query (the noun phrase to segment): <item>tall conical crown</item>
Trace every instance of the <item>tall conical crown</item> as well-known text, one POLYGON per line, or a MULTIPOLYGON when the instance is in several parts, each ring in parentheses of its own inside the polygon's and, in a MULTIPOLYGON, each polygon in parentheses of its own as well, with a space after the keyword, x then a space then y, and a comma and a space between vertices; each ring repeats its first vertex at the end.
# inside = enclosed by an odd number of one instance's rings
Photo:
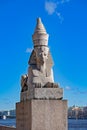
POLYGON ((42 23, 40 18, 37 18, 37 22, 35 30, 33 36, 32 34, 33 43, 34 41, 34 46, 47 46, 48 44, 48 36, 50 35, 48 35, 44 26, 42 23))

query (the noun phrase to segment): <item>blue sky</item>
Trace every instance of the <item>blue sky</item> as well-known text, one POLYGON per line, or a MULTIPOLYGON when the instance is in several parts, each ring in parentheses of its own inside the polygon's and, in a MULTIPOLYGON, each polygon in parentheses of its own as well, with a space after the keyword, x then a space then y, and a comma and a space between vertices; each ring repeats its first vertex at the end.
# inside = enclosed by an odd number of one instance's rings
POLYGON ((55 82, 58 82, 60 85, 64 90, 64 99, 68 99, 68 105, 70 106, 75 105, 79 106, 83 106, 87 105, 87 1, 85 0, 0 0, 0 58, 0 110, 14 109, 15 107, 15 103, 20 101, 20 81, 21 75, 27 73, 28 67, 28 61, 32 47, 33 47, 32 36, 33 33, 35 28, 36 22, 37 17, 41 17, 43 23, 46 29, 50 36, 49 39, 49 45, 51 53, 53 57, 54 62, 54 66, 53 66, 55 82))

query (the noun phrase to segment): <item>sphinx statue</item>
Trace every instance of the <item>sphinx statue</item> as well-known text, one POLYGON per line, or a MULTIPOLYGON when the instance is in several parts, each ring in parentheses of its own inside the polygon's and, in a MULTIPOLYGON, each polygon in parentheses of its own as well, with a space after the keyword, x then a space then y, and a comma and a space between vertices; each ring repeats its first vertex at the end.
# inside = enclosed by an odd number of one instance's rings
MULTIPOLYGON (((34 47, 30 56, 28 63, 29 65, 28 69, 28 73, 29 74, 22 76, 22 81, 21 79, 22 83, 21 82, 22 89, 21 94, 22 99, 26 99, 26 97, 29 98, 34 98, 34 96, 35 90, 37 91, 41 90, 40 91, 42 94, 42 90, 47 90, 48 92, 48 90, 43 88, 56 88, 58 89, 58 84, 54 83, 54 79, 52 67, 53 66, 53 62, 52 58, 48 45, 48 39, 49 35, 48 35, 44 26, 42 23, 40 18, 38 18, 37 21, 36 27, 33 35, 32 36, 34 47), (34 89, 36 88, 42 88, 44 89, 34 89)), ((55 89, 51 90, 54 91, 54 90, 55 89)), ((62 91, 61 92, 62 94, 62 91)))
POLYGON ((38 20, 37 18, 37 23, 35 31, 33 35, 33 38, 34 48, 32 52, 31 56, 29 60, 29 64, 28 77, 28 83, 29 87, 34 87, 32 86, 39 87, 44 87, 49 86, 47 87, 52 87, 56 86, 57 87, 59 86, 55 84, 54 83, 54 79, 52 67, 53 66, 53 62, 50 52, 48 45, 48 34, 47 34, 45 29, 42 23, 40 17, 38 20), (47 85, 50 84, 50 86, 47 85))
POLYGON ((50 59, 48 58, 51 58, 49 50, 49 48, 45 46, 37 46, 39 47, 35 47, 32 53, 33 57, 34 56, 33 58, 35 59, 35 63, 36 64, 32 63, 32 59, 30 59, 29 64, 30 64, 28 72, 28 82, 29 86, 35 85, 39 84, 39 87, 43 87, 49 82, 53 83, 54 82, 53 75, 53 71, 51 67, 52 63, 51 65, 51 61, 49 66, 49 61, 50 59))

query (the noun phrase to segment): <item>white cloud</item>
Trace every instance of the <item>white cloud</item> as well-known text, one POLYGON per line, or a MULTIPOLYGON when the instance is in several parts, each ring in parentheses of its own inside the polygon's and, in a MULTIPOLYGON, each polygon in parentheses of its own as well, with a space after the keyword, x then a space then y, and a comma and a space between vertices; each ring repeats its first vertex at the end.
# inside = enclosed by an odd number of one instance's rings
POLYGON ((63 4, 69 2, 71 0, 61 0, 60 3, 63 4))
POLYGON ((60 12, 56 12, 57 16, 59 17, 60 23, 62 23, 64 19, 60 12))
POLYGON ((26 53, 31 53, 33 49, 31 48, 27 48, 26 51, 26 53))
POLYGON ((60 12, 58 10, 58 6, 66 3, 70 1, 71 0, 62 0, 55 2, 54 2, 51 0, 52 1, 46 0, 45 3, 45 10, 47 11, 48 15, 51 15, 56 14, 58 17, 60 21, 60 23, 62 23, 64 19, 60 12))
POLYGON ((83 91, 85 90, 81 90, 77 87, 71 88, 70 86, 66 86, 64 89, 68 91, 74 92, 72 93, 76 95, 77 94, 84 94, 82 95, 87 94, 87 90, 83 91))
POLYGON ((57 3, 50 1, 46 1, 45 4, 45 10, 49 13, 47 14, 52 15, 55 11, 57 7, 57 3))
POLYGON ((65 89, 67 90, 71 90, 70 86, 66 86, 65 89))

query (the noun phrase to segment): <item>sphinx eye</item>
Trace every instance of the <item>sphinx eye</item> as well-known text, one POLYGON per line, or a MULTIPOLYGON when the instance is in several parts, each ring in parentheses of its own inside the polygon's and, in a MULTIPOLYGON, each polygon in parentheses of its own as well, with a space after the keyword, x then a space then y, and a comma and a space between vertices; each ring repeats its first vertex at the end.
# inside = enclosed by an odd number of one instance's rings
POLYGON ((46 56, 46 54, 43 55, 46 56))

